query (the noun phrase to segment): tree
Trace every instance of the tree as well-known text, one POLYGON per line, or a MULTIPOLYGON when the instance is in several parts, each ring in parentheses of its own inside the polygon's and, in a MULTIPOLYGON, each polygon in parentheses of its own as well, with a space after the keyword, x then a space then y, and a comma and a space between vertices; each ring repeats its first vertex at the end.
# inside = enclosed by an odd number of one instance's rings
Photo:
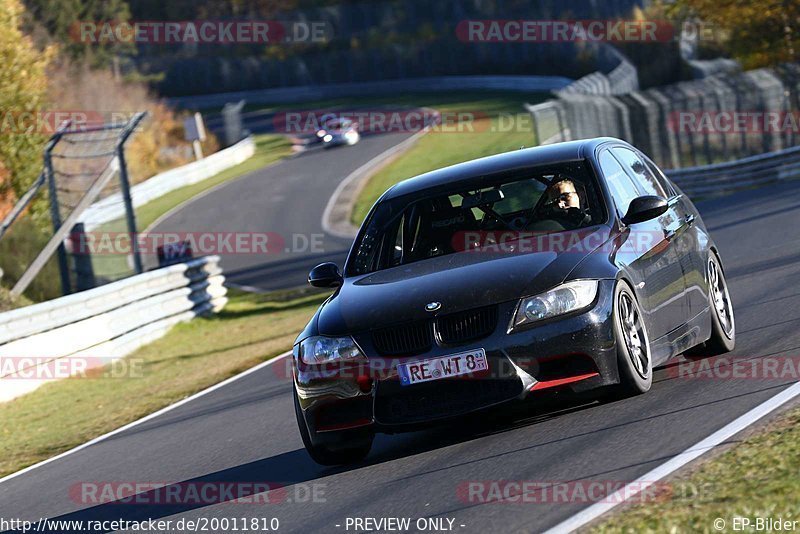
POLYGON ((0 176, 0 198, 17 197, 27 189, 39 174, 42 164, 42 150, 47 134, 35 125, 42 119, 46 106, 47 79, 46 69, 55 52, 51 47, 40 52, 20 29, 20 20, 23 10, 19 0, 0 0, 0 53, 0 106, 0 176))
POLYGON ((99 23, 116 23, 125 22, 130 19, 130 10, 126 0, 23 0, 29 13, 28 29, 32 32, 42 27, 51 39, 59 44, 63 52, 73 60, 85 60, 95 67, 107 67, 114 56, 135 53, 135 45, 129 42, 82 42, 80 38, 79 27, 81 22, 99 23))
POLYGON ((795 0, 675 0, 675 3, 667 8, 670 14, 682 20, 696 17, 710 28, 711 32, 704 32, 700 36, 712 34, 719 38, 724 49, 730 56, 740 61, 745 68, 756 68, 797 61, 800 53, 800 3, 795 0))
POLYGON ((298 0, 173 0, 166 2, 159 0, 138 0, 130 5, 135 18, 146 20, 192 20, 208 18, 268 18, 273 17, 283 12, 298 8, 298 0))

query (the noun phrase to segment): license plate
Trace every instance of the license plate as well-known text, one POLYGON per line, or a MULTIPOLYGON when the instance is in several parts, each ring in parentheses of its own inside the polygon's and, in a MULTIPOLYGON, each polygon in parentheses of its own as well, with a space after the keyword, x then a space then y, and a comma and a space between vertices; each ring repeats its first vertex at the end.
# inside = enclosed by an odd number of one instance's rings
POLYGON ((489 369, 484 349, 476 349, 471 351, 398 365, 398 373, 400 377, 401 385, 406 386, 418 383, 431 381, 483 371, 489 369))

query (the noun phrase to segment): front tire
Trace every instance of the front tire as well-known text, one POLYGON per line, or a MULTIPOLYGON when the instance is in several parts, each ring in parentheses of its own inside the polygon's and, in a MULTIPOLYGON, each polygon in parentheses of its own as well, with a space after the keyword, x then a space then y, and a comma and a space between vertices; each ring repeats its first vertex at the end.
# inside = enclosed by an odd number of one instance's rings
POLYGON ((329 466, 350 464, 358 462, 364 459, 370 451, 374 437, 372 430, 362 429, 335 433, 339 435, 339 439, 333 438, 336 444, 314 444, 300 407, 296 391, 293 387, 293 397, 296 419, 304 446, 311 457, 318 464, 329 466))
POLYGON ((646 393, 652 387, 652 361, 647 332, 638 303, 631 287, 624 281, 619 281, 616 286, 614 298, 614 331, 617 349, 617 355, 620 383, 615 390, 619 397, 626 397, 646 393))

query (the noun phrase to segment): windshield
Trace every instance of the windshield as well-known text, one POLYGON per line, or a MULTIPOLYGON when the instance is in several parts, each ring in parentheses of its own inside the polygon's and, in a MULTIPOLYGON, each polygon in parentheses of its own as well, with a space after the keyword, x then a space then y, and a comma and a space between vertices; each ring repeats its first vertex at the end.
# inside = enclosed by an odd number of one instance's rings
POLYGON ((438 188, 435 194, 422 192, 383 201, 376 206, 354 248, 347 269, 347 275, 359 275, 444 255, 473 249, 486 243, 476 236, 499 232, 551 233, 577 229, 604 222, 605 214, 594 179, 585 162, 570 162, 538 168, 525 169, 470 181, 480 186, 459 184, 449 191, 438 188))

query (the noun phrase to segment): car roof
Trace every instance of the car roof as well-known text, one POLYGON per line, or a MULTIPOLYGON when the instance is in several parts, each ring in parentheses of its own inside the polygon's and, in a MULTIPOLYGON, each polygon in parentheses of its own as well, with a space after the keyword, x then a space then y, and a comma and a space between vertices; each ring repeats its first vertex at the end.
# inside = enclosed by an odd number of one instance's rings
POLYGON ((447 184, 456 184, 479 177, 517 169, 592 158, 595 150, 599 145, 610 142, 628 144, 623 141, 610 137, 595 138, 557 143, 503 153, 469 161, 429 172, 400 182, 392 187, 380 199, 386 200, 447 184))

